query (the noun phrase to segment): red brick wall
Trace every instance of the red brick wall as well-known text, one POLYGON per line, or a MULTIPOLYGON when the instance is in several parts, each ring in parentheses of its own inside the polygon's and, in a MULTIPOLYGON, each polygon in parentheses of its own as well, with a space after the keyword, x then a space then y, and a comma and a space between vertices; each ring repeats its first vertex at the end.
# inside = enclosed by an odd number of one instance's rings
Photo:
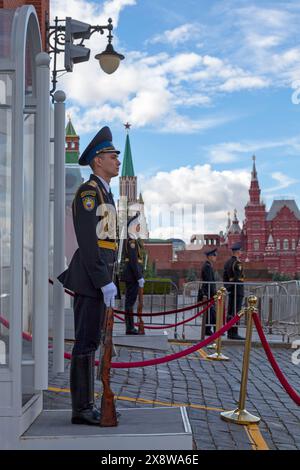
MULTIPOLYGON (((156 264, 157 274, 163 277, 170 277, 180 287, 186 282, 185 278, 190 268, 194 269, 198 280, 201 278, 201 272, 202 264, 207 260, 205 253, 210 247, 205 245, 201 250, 183 250, 177 252, 177 261, 172 261, 172 244, 149 244, 145 243, 145 247, 151 262, 155 261, 156 264)), ((263 261, 247 262, 244 261, 245 281, 252 281, 264 282, 272 280, 272 274, 268 272, 267 266, 263 261)), ((231 250, 226 246, 219 246, 217 259, 214 268, 218 272, 221 279, 223 275, 224 264, 232 254, 231 250)), ((211 247, 216 247, 212 245, 211 247)))
POLYGON ((21 6, 26 5, 32 5, 35 7, 39 21, 42 39, 43 45, 43 49, 46 50, 46 23, 47 15, 49 15, 49 0, 0 0, 0 8, 14 9, 21 6))
POLYGON ((19 6, 23 5, 25 3, 21 0, 0 0, 0 8, 5 8, 9 9, 16 8, 19 6))
POLYGON ((149 262, 155 261, 156 267, 157 270, 164 269, 172 269, 172 260, 173 252, 172 243, 160 244, 147 244, 145 241, 144 246, 149 258, 149 262))

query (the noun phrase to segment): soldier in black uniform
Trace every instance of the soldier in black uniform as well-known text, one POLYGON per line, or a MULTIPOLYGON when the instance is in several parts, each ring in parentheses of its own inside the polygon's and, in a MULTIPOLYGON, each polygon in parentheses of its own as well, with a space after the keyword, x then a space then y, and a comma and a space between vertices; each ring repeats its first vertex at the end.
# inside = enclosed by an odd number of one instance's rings
POLYGON ((143 272, 142 241, 139 237, 140 228, 139 213, 138 213, 128 221, 128 237, 125 246, 125 256, 124 279, 126 285, 125 310, 126 334, 138 334, 137 330, 134 326, 133 308, 137 298, 139 288, 143 288, 145 282, 143 276, 143 272))
POLYGON ((111 131, 108 127, 104 127, 97 134, 82 154, 79 160, 79 165, 90 165, 93 171, 88 181, 80 186, 75 196, 72 207, 73 215, 73 221, 79 248, 75 252, 68 268, 58 278, 66 288, 70 289, 75 292, 74 303, 75 342, 72 352, 70 375, 70 382, 72 406, 72 424, 82 424, 99 425, 100 413, 94 404, 94 363, 95 353, 100 343, 101 330, 104 318, 106 306, 114 306, 114 300, 117 290, 113 280, 114 264, 117 258, 116 227, 116 213, 113 196, 110 191, 109 183, 111 178, 118 175, 120 163, 118 159, 119 152, 113 147, 111 131))
MULTIPOLYGON (((227 290, 229 294, 228 308, 227 317, 227 321, 231 320, 241 309, 243 301, 244 293, 244 287, 243 283, 244 279, 243 265, 240 259, 241 251, 241 243, 236 243, 231 247, 232 253, 232 257, 225 263, 223 276, 224 286, 227 290), (230 282, 233 282, 237 284, 231 284, 230 282)), ((245 339, 238 334, 238 327, 234 325, 228 332, 228 338, 233 339, 237 339, 241 340, 245 339)))
MULTIPOLYGON (((207 259, 202 267, 201 274, 201 278, 203 282, 202 286, 200 286, 198 294, 198 301, 202 301, 204 297, 208 300, 216 294, 215 273, 213 267, 216 260, 217 254, 217 249, 213 249, 206 252, 207 259)), ((216 315, 215 304, 209 310, 206 318, 206 322, 205 335, 210 336, 214 333, 213 332, 211 326, 216 324, 216 315)))

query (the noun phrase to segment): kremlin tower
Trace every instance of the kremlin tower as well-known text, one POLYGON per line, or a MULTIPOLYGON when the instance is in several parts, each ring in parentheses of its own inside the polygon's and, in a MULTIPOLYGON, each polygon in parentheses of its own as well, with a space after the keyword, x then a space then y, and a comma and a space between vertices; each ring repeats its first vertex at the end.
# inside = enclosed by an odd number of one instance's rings
POLYGON ((149 234, 144 211, 144 203, 141 192, 137 198, 138 193, 137 188, 137 175, 135 177, 129 133, 131 125, 127 123, 124 125, 127 132, 126 136, 125 147, 122 166, 122 171, 119 180, 119 191, 118 212, 120 223, 120 227, 122 227, 127 219, 132 216, 138 211, 140 212, 141 230, 141 238, 145 239, 149 237, 149 234))

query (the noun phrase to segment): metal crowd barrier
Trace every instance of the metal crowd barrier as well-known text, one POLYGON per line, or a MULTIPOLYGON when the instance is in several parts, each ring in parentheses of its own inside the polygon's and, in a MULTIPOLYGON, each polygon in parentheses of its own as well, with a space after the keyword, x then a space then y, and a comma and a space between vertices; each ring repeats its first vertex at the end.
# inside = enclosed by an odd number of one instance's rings
MULTIPOLYGON (((291 342, 294 337, 300 336, 300 281, 286 281, 265 283, 244 282, 244 299, 242 307, 246 307, 246 298, 252 295, 256 296, 258 300, 258 310, 264 331, 269 335, 279 335, 282 341, 291 342)), ((211 285, 215 283, 217 290, 224 286, 222 281, 210 282, 195 281, 186 283, 181 294, 175 283, 171 281, 164 283, 165 289, 164 293, 156 294, 155 285, 162 283, 156 280, 146 280, 148 294, 144 294, 143 313, 162 312, 162 316, 148 317, 143 318, 145 325, 165 325, 177 323, 195 315, 199 310, 195 309, 164 316, 163 311, 176 309, 197 303, 199 285, 207 285, 209 299, 211 295, 211 285)), ((174 339, 188 339, 190 328, 195 329, 194 338, 203 338, 205 329, 205 314, 190 322, 168 330, 170 336, 173 335, 174 339)), ((124 310, 125 298, 123 294, 122 299, 116 302, 116 308, 124 310)), ((72 308, 72 298, 66 295, 66 307, 72 308)), ((213 326, 210 317, 210 311, 207 311, 207 326, 213 326)), ((241 318, 240 326, 245 327, 245 319, 241 318)), ((115 323, 122 322, 115 318, 115 323)), ((226 312, 228 301, 228 295, 226 301, 226 312)), ((137 304, 133 309, 136 313, 137 304)), ((236 290, 237 283, 229 283, 235 285, 236 290)))
MULTIPOLYGON (((246 307, 246 298, 254 294, 258 299, 258 309, 260 313, 260 319, 266 333, 270 335, 280 335, 282 340, 290 342, 293 337, 300 335, 300 281, 286 281, 282 282, 261 283, 249 282, 244 282, 244 300, 242 306, 246 307)), ((184 287, 182 305, 192 304, 196 302, 199 285, 207 284, 209 289, 211 283, 195 281, 187 283, 184 287)), ((201 326, 202 317, 195 319, 195 325, 201 326)), ((223 282, 216 282, 217 289, 223 286, 223 282)), ((237 283, 229 283, 234 285, 235 289, 235 305, 236 303, 236 293, 237 283)), ((244 318, 240 323, 244 327, 244 318)), ((208 316, 208 325, 212 325, 211 324, 208 316)))

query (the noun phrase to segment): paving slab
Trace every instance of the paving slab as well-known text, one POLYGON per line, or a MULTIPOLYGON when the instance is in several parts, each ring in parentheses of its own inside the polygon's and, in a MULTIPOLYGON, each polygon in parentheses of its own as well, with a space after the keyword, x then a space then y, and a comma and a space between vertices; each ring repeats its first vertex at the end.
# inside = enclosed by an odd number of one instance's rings
POLYGON ((154 408, 144 408, 122 409, 117 427, 103 427, 71 424, 71 410, 44 410, 41 414, 23 435, 20 440, 20 449, 50 450, 126 450, 183 449, 192 450, 192 433, 188 418, 184 407, 178 407, 168 408, 158 407, 154 408))
POLYGON ((155 350, 168 351, 169 349, 168 335, 167 331, 159 332, 152 331, 148 332, 144 335, 127 335, 119 331, 114 329, 113 336, 113 342, 115 346, 124 346, 132 347, 140 349, 150 349, 155 350))

